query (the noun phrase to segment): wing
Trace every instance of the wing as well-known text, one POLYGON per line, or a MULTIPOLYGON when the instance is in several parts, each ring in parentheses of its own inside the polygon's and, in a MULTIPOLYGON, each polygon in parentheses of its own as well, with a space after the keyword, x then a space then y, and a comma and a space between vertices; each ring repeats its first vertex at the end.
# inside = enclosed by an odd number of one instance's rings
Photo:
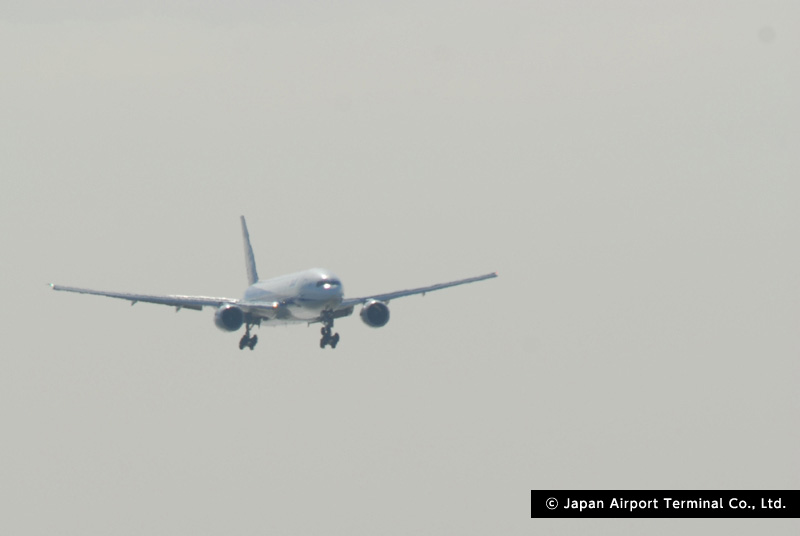
POLYGON ((450 287, 476 282, 497 277, 497 272, 492 273, 470 278, 423 287, 412 289, 398 291, 358 298, 344 299, 336 311, 351 308, 356 305, 364 303, 371 300, 386 302, 393 299, 412 295, 421 294, 450 287))
POLYGON ((217 307, 223 304, 237 304, 238 300, 226 298, 174 295, 168 295, 162 296, 138 294, 101 291, 57 285, 51 283, 50 287, 54 290, 96 295, 122 299, 130 301, 132 305, 138 302, 152 303, 176 307, 177 311, 182 308, 200 310, 205 306, 217 307))

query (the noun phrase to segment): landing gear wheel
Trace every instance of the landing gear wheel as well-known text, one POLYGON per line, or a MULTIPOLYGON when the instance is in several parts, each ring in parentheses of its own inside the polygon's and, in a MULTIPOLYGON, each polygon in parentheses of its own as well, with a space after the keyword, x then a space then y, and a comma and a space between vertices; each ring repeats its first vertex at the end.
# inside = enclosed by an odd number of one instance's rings
POLYGON ((333 324, 333 315, 331 311, 326 311, 321 315, 321 319, 323 326, 320 331, 322 337, 320 341, 320 348, 323 349, 329 344, 331 348, 335 348, 339 340, 339 335, 338 333, 331 335, 333 324))
POLYGON ((338 343, 340 338, 338 332, 332 336, 329 334, 323 336, 320 341, 320 348, 324 349, 328 344, 331 348, 335 348, 338 343))
POLYGON ((245 333, 242 337, 239 342, 239 349, 242 350, 246 347, 250 348, 250 350, 253 350, 258 340, 257 335, 250 336, 251 329, 254 324, 248 322, 245 326, 245 333))

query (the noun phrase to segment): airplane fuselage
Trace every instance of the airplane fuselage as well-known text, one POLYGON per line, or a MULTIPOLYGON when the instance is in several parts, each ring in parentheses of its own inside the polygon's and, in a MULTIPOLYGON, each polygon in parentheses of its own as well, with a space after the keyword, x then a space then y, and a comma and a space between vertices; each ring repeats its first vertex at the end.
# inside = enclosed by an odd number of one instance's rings
POLYGON ((242 300, 242 304, 280 303, 279 313, 275 320, 286 322, 302 322, 317 319, 324 310, 334 311, 343 300, 343 289, 340 279, 328 270, 316 268, 299 272, 257 282, 246 289, 242 300))

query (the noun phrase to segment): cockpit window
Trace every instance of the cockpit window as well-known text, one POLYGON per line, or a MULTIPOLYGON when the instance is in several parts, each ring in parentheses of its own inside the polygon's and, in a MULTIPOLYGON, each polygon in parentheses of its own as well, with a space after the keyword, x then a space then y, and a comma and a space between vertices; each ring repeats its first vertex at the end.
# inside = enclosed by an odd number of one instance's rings
POLYGON ((338 286, 341 284, 338 280, 332 279, 325 279, 317 282, 316 285, 317 287, 321 287, 326 284, 330 285, 331 287, 338 286))

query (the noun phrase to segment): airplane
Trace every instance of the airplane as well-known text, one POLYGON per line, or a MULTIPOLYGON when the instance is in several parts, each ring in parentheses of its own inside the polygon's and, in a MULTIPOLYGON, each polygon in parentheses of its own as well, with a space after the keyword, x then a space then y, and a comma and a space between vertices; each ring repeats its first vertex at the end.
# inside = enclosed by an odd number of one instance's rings
POLYGON ((469 278, 417 288, 355 298, 345 299, 341 280, 329 270, 317 268, 264 280, 259 279, 245 218, 241 216, 241 221, 248 286, 242 299, 178 295, 151 295, 101 291, 51 284, 52 290, 96 295, 129 300, 133 306, 138 302, 175 306, 176 312, 182 309, 200 310, 204 307, 216 307, 214 319, 216 327, 227 332, 235 332, 245 325, 245 332, 239 342, 239 350, 249 347, 252 351, 258 341, 258 335, 250 335, 253 326, 299 323, 322 323, 320 348, 336 348, 340 338, 339 333, 331 334, 335 319, 350 316, 357 305, 362 305, 360 316, 363 322, 370 327, 377 328, 385 326, 389 320, 388 304, 392 299, 429 292, 497 277, 497 272, 469 278))

